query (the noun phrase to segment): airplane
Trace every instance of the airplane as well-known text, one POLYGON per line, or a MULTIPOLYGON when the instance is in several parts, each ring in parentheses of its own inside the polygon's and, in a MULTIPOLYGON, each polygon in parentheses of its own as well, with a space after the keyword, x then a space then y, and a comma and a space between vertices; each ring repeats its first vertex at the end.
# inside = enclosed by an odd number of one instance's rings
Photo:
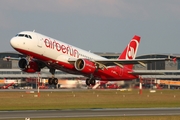
POLYGON ((34 31, 22 31, 12 38, 10 41, 11 46, 17 51, 27 56, 19 59, 18 65, 23 72, 31 73, 40 72, 42 68, 47 67, 52 75, 52 77, 48 79, 48 83, 56 85, 58 84, 58 80, 55 76, 55 70, 60 70, 72 74, 82 75, 88 78, 86 80, 86 85, 90 86, 96 84, 96 80, 107 81, 112 81, 131 80, 139 78, 140 75, 150 75, 163 74, 156 72, 138 72, 133 71, 133 64, 140 64, 145 66, 145 63, 157 61, 162 61, 169 60, 169 58, 147 59, 135 59, 136 54, 139 46, 141 37, 137 35, 134 36, 124 50, 119 56, 118 59, 108 59, 90 52, 71 45, 66 43, 47 36, 41 34, 34 31))

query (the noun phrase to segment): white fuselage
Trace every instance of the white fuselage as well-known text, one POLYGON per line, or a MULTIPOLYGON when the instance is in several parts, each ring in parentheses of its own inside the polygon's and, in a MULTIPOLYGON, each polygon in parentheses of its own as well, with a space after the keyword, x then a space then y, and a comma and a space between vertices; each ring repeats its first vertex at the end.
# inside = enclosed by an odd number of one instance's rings
MULTIPOLYGON (((81 49, 66 43, 62 42, 50 37, 34 32, 26 31, 22 31, 24 32, 21 32, 11 39, 10 43, 13 48, 21 53, 33 58, 34 58, 39 61, 43 62, 50 68, 61 70, 70 73, 76 74, 80 74, 86 76, 90 78, 105 80, 122 80, 126 79, 128 80, 133 79, 138 77, 133 75, 127 73, 132 70, 130 68, 120 65, 115 65, 118 63, 111 61, 114 63, 113 66, 107 66, 101 63, 97 62, 98 61, 105 61, 109 62, 109 60, 105 58, 87 51, 81 49), (97 66, 95 65, 98 64, 97 66)), ((30 65, 24 66, 24 62, 27 60, 21 60, 20 65, 22 66, 19 68, 28 69, 29 67, 29 71, 33 72, 37 70, 39 70, 37 65, 36 64, 36 63, 31 62, 32 65, 30 65)), ((130 45, 137 47, 136 43, 134 46, 133 38, 130 45)), ((128 52, 124 54, 121 55, 125 56, 128 52)), ((123 50, 126 52, 127 50, 128 49, 123 50)), ((125 47, 128 48, 130 47, 125 47)))
MULTIPOLYGON (((68 59, 73 59, 84 58, 92 60, 94 59, 98 60, 99 59, 107 59, 87 51, 81 49, 73 46, 69 44, 65 43, 49 37, 35 32, 25 31, 18 34, 26 35, 30 35, 32 39, 26 37, 16 36, 12 38, 10 42, 14 49, 22 49, 23 51, 29 51, 51 59, 68 63, 68 59)), ((28 52, 26 53, 28 56, 28 52)))

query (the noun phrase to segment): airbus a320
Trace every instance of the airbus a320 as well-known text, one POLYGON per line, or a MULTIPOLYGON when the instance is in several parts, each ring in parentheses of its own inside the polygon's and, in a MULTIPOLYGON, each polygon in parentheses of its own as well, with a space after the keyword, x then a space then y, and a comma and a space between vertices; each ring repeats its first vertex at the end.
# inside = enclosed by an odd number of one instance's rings
POLYGON ((136 54, 140 43, 140 36, 136 35, 134 36, 124 50, 119 56, 118 59, 107 59, 95 54, 88 51, 83 50, 79 48, 66 43, 47 36, 41 34, 33 31, 24 31, 19 33, 14 37, 10 41, 11 46, 17 51, 27 56, 24 58, 20 58, 18 64, 21 70, 25 72, 31 73, 40 72, 43 67, 48 67, 52 77, 48 79, 48 84, 57 84, 58 80, 55 76, 55 70, 59 70, 67 72, 73 74, 83 75, 83 76, 87 77, 86 82, 87 85, 96 85, 96 80, 107 81, 111 81, 130 80, 139 78, 139 75, 143 74, 154 74, 156 73, 141 72, 137 72, 133 71, 133 64, 139 64, 143 65, 148 62, 159 61, 163 61, 167 58, 157 59, 135 59, 136 54))

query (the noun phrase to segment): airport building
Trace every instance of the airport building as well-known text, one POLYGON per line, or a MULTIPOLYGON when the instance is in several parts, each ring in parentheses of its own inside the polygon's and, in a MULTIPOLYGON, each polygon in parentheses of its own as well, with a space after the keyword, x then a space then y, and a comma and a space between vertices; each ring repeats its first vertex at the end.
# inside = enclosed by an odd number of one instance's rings
MULTIPOLYGON (((159 62, 147 63, 145 67, 139 64, 134 65, 134 70, 142 70, 159 71, 163 71, 167 74, 163 75, 143 75, 142 77, 145 81, 145 83, 161 83, 165 85, 178 86, 180 86, 180 82, 179 84, 180 78, 180 54, 145 54, 147 55, 142 55, 135 57, 138 59, 157 58, 176 58, 176 61, 163 61, 159 62), (166 80, 170 80, 170 82, 166 82, 166 80)), ((37 73, 33 74, 26 73, 21 71, 18 66, 18 61, 16 60, 8 60, 8 61, 3 58, 7 57, 20 58, 25 56, 19 53, 15 52, 1 52, 0 55, 0 84, 10 84, 15 82, 16 83, 21 83, 21 86, 30 84, 33 87, 35 87, 34 83, 36 83, 36 78, 37 80, 38 74, 37 73)), ((85 77, 78 75, 74 75, 65 73, 57 70, 56 73, 56 77, 60 79, 60 80, 64 79, 67 80, 72 79, 70 80, 78 79, 82 79, 85 77)), ((96 52, 94 53, 100 55, 109 59, 117 59, 120 53, 100 53, 96 52)), ((44 84, 47 83, 47 78, 51 76, 51 74, 47 71, 50 71, 46 68, 41 71, 41 75, 40 75, 44 84)))

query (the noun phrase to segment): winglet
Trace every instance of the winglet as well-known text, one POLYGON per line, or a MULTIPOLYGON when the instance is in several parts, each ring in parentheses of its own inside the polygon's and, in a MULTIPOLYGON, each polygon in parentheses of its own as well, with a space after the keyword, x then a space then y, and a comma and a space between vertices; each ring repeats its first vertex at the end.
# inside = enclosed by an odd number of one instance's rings
POLYGON ((11 57, 9 55, 8 57, 4 57, 3 60, 6 61, 10 61, 11 59, 11 57))
POLYGON ((177 59, 176 57, 172 59, 175 64, 177 60, 177 59))

